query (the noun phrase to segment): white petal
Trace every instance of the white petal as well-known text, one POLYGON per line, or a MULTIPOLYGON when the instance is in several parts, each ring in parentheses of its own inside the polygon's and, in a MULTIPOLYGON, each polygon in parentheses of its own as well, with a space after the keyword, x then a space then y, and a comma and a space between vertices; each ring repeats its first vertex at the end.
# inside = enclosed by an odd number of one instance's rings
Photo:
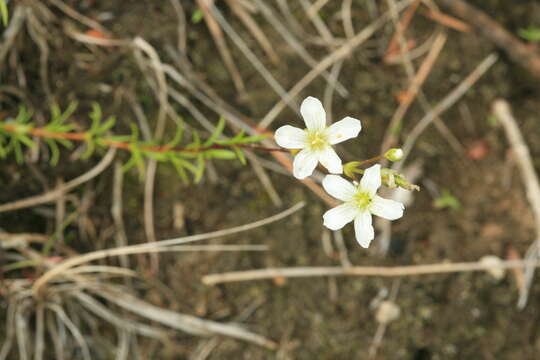
POLYGON ((307 97, 302 103, 300 109, 301 114, 305 122, 307 128, 311 130, 315 130, 324 129, 326 126, 326 114, 321 102, 317 99, 313 97, 307 97))
POLYGON ((376 164, 367 169, 366 169, 360 182, 361 188, 366 191, 369 191, 372 195, 375 194, 378 189, 381 185, 380 165, 376 164))
POLYGON ((353 220, 358 215, 358 211, 355 207, 348 204, 343 204, 329 210, 323 214, 323 225, 332 230, 338 230, 353 220))
POLYGON ((318 153, 319 160, 324 167, 331 173, 336 174, 340 174, 343 172, 342 161, 334 150, 334 149, 329 146, 318 153))
POLYGON ((293 175, 299 179, 303 179, 311 175, 316 167, 318 162, 318 158, 317 154, 311 151, 304 149, 298 153, 294 159, 293 164, 293 175))
POLYGON ((395 220, 400 218, 403 216, 404 206, 402 203, 392 200, 383 198, 375 195, 372 201, 370 208, 370 212, 375 215, 379 216, 388 220, 395 220))
POLYGON ((301 149, 305 147, 306 143, 306 132, 303 130, 289 125, 285 125, 277 129, 275 133, 275 140, 278 145, 287 149, 301 149))
POLYGON ((323 180, 322 185, 326 192, 335 198, 344 201, 348 201, 354 196, 355 192, 355 188, 353 184, 341 177, 337 175, 327 175, 323 180))
POLYGON ((374 238, 374 230, 372 224, 372 216, 368 211, 364 211, 364 212, 355 218, 354 223, 356 239, 360 245, 364 248, 368 248, 371 242, 374 238))
POLYGON ((351 117, 345 117, 345 118, 331 125, 326 131, 326 133, 328 136, 330 144, 336 144, 344 141, 349 139, 357 137, 361 129, 361 122, 358 120, 351 117))

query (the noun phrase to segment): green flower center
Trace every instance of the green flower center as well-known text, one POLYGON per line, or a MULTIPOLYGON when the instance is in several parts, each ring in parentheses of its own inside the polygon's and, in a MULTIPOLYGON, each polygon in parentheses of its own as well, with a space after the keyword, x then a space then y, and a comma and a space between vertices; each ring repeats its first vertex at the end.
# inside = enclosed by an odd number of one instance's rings
POLYGON ((367 210, 372 201, 372 197, 370 193, 366 192, 358 191, 353 197, 352 201, 356 207, 360 210, 367 210))
POLYGON ((325 133, 324 130, 307 130, 307 144, 310 149, 316 151, 323 150, 328 144, 328 137, 325 133))

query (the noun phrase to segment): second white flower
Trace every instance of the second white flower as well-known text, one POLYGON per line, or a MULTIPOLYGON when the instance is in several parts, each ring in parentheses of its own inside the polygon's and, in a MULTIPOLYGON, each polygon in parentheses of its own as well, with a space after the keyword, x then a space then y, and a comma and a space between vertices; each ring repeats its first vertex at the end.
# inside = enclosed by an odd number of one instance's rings
POLYGON ((376 215, 389 220, 395 220, 403 216, 404 205, 396 201, 382 198, 376 194, 381 184, 381 167, 377 164, 365 170, 364 174, 359 184, 357 183, 353 184, 339 176, 335 175, 327 175, 324 179, 322 184, 325 190, 333 197, 345 203, 327 211, 323 216, 324 226, 332 230, 336 230, 340 229, 353 220, 357 242, 366 249, 374 238, 374 230, 372 224, 372 215, 376 215))

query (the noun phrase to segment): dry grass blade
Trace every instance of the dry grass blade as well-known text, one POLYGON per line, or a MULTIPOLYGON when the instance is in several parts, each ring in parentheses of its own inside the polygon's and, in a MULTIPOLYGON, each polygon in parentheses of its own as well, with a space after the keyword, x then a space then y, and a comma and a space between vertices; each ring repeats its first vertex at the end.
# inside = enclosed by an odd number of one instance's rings
MULTIPOLYGON (((422 63, 418 72, 416 73, 409 53, 406 48, 407 41, 405 38, 401 24, 398 18, 394 0, 388 0, 396 30, 396 35, 399 42, 401 57, 410 82, 409 86, 402 101, 393 116, 388 127, 381 146, 382 151, 395 146, 397 142, 397 133, 396 129, 402 128, 402 121, 408 109, 416 97, 418 97, 419 103, 427 114, 433 110, 421 88, 431 71, 442 50, 447 38, 445 33, 439 32, 435 37, 428 54, 422 63)), ((439 131, 449 143, 452 148, 458 153, 462 153, 463 149, 461 144, 452 133, 437 116, 434 121, 436 126, 439 131)), ((383 166, 388 161, 383 161, 383 166)))
POLYGON ((338 78, 342 68, 344 61, 338 61, 333 65, 330 73, 332 78, 328 83, 325 89, 323 97, 323 101, 324 107, 327 112, 327 123, 332 124, 334 120, 332 115, 334 92, 336 88, 338 78))
POLYGON ((414 0, 409 7, 405 10, 401 19, 399 22, 399 26, 396 26, 396 31, 390 41, 384 56, 385 62, 389 61, 391 57, 395 56, 400 47, 400 33, 405 31, 412 19, 421 1, 419 0, 414 0))
POLYGON ((26 23, 29 35, 36 44, 40 50, 40 80, 48 101, 52 101, 52 93, 49 81, 48 62, 50 50, 47 41, 48 32, 46 28, 38 19, 30 8, 27 9, 28 17, 26 23))
POLYGON ((306 13, 308 17, 315 27, 319 33, 326 44, 331 48, 334 43, 334 37, 324 22, 319 15, 317 11, 312 12, 312 8, 308 0, 299 0, 306 13))
POLYGON ((66 271, 66 275, 70 275, 90 273, 104 273, 118 275, 122 276, 135 277, 138 275, 135 271, 121 267, 108 266, 104 265, 93 265, 95 266, 88 265, 90 266, 81 266, 74 269, 70 269, 66 271))
POLYGON ((534 47, 529 46, 504 28, 486 13, 465 1, 461 0, 441 0, 437 2, 451 11, 458 16, 467 21, 483 36, 505 51, 508 56, 517 64, 523 67, 531 73, 537 80, 540 79, 540 57, 534 47))
POLYGON ((278 65, 280 63, 279 58, 265 34, 251 16, 244 8, 242 3, 238 2, 238 0, 227 0, 227 3, 232 10, 235 15, 240 19, 249 30, 262 48, 268 56, 270 60, 274 65, 278 65))
MULTIPOLYGON (((529 149, 522 135, 518 125, 511 112, 509 104, 503 100, 496 100, 493 105, 493 112, 502 124, 504 128, 509 142, 521 172, 522 177, 526 190, 527 197, 531 206, 536 225, 536 239, 527 253, 526 259, 530 261, 535 260, 539 258, 540 238, 540 184, 529 149)), ((528 265, 525 270, 526 285, 520 293, 520 297, 518 301, 518 307, 523 309, 526 304, 534 275, 534 267, 528 265)))
POLYGON ((471 27, 467 24, 455 18, 433 9, 428 9, 430 10, 420 12, 421 14, 443 25, 458 31, 467 33, 471 31, 471 27))
POLYGON ((68 182, 63 186, 50 191, 44 194, 19 200, 9 203, 0 205, 0 213, 2 212, 11 211, 34 206, 55 201, 58 198, 62 196, 78 186, 92 179, 104 171, 111 163, 116 153, 116 149, 110 148, 106 154, 97 165, 86 173, 68 182))
POLYGON ((213 5, 214 0, 197 0, 197 4, 204 14, 204 19, 217 47, 222 59, 230 74, 236 89, 239 93, 241 97, 245 99, 247 95, 245 85, 234 60, 227 46, 223 33, 214 16, 214 15, 210 9, 213 5))
POLYGON ((3 33, 3 38, 0 44, 0 64, 3 64, 4 59, 13 45, 17 36, 21 29, 27 17, 26 7, 23 5, 19 5, 15 7, 15 8, 11 17, 9 25, 7 29, 3 33))
POLYGON ((61 306, 54 304, 48 304, 47 308, 51 309, 65 325, 71 333, 74 338, 81 348, 81 352, 84 360, 91 360, 92 358, 90 354, 89 348, 82 334, 75 324, 71 320, 67 315, 61 306))
MULTIPOLYGON (((127 246, 128 242, 123 219, 123 200, 122 196, 124 172, 122 170, 122 163, 118 160, 115 164, 113 180, 113 188, 111 212, 116 229, 115 234, 116 246, 119 247, 127 246)), ((129 260, 127 256, 120 256, 120 264, 125 268, 129 267, 129 260)))
POLYGON ((354 28, 352 21, 351 9, 352 5, 352 0, 344 0, 342 4, 341 12, 342 16, 342 20, 345 34, 349 39, 353 37, 355 33, 354 28))
POLYGON ((494 52, 485 58, 475 69, 471 74, 470 74, 455 88, 428 113, 422 118, 408 135, 403 147, 404 155, 401 161, 394 164, 392 168, 399 171, 405 162, 417 139, 428 126, 441 114, 457 102, 481 77, 497 61, 498 57, 494 52))
POLYGON ((330 1, 328 0, 317 0, 315 3, 310 6, 309 7, 306 11, 308 17, 311 18, 312 18, 317 15, 317 13, 330 1))
POLYGON ((78 12, 72 8, 65 4, 65 2, 60 0, 47 0, 67 15, 76 20, 87 26, 91 29, 98 30, 104 34, 108 35, 112 34, 108 30, 99 23, 90 18, 83 15, 78 12))
POLYGON ((170 0, 173 7, 177 15, 178 19, 178 51, 185 54, 187 50, 187 26, 186 15, 180 0, 170 0))
POLYGON ((115 291, 110 288, 106 288, 105 291, 100 291, 98 295, 119 306, 122 308, 148 319, 181 331, 200 336, 221 335, 238 339, 253 343, 271 349, 275 349, 278 345, 270 340, 260 335, 248 331, 238 326, 218 323, 213 321, 205 320, 192 316, 178 313, 160 308, 140 300, 128 294, 115 291))
POLYGON ((123 329, 119 331, 119 339, 118 341, 119 343, 117 347, 117 352, 115 360, 128 360, 129 352, 129 346, 131 335, 132 334, 128 331, 123 329))
POLYGON ((298 107, 294 100, 294 97, 289 95, 285 90, 266 68, 258 58, 230 25, 217 8, 213 5, 210 5, 210 10, 215 19, 235 44, 275 92, 281 97, 281 101, 285 103, 296 113, 298 113, 298 107))
POLYGON ((256 155, 251 152, 246 152, 246 156, 249 160, 252 166, 254 171, 269 197, 274 205, 278 207, 282 206, 283 202, 279 194, 276 190, 270 178, 258 159, 256 155))
MULTIPOLYGON (((317 66, 317 61, 308 52, 301 43, 290 32, 287 27, 283 25, 263 0, 254 0, 260 10, 270 23, 283 38, 289 46, 291 46, 305 63, 313 68, 317 66)), ((328 82, 336 81, 336 90, 342 97, 348 96, 348 92, 343 85, 335 80, 328 71, 324 70, 321 74, 328 82)))
POLYGON ((20 360, 29 360, 30 358, 28 341, 28 337, 29 330, 27 325, 27 321, 26 317, 24 313, 29 304, 28 305, 28 301, 23 301, 17 308, 15 312, 15 320, 16 334, 18 349, 18 356, 20 360))
POLYGON ((44 303, 39 301, 36 305, 35 327, 36 329, 35 331, 34 360, 43 360, 43 354, 45 347, 45 333, 44 329, 45 317, 45 308, 44 303))
MULTIPOLYGON (((168 89, 167 80, 160 57, 155 49, 145 40, 140 37, 137 37, 132 41, 137 50, 147 55, 150 61, 148 62, 155 75, 155 87, 153 80, 147 77, 150 86, 154 89, 156 97, 159 103, 159 108, 157 122, 154 134, 153 140, 161 140, 164 134, 166 122, 167 109, 170 107, 168 101, 168 89)), ((146 237, 148 242, 153 242, 157 241, 157 237, 155 233, 154 216, 154 196, 155 176, 157 168, 157 161, 154 159, 150 159, 147 164, 145 177, 144 192, 144 226, 146 237)), ((159 261, 156 254, 151 257, 151 273, 157 272, 159 261)), ((140 64, 144 63, 142 55, 137 51, 135 55, 140 64)))
POLYGON ((90 45, 94 45, 106 47, 124 47, 132 45, 132 39, 119 39, 99 37, 93 36, 80 32, 77 28, 72 25, 68 23, 64 25, 64 31, 66 35, 79 42, 90 45))
POLYGON ((5 249, 21 247, 25 247, 32 243, 42 243, 46 242, 49 238, 48 236, 42 234, 28 233, 19 233, 15 234, 7 233, 0 233, 0 249, 5 249))
MULTIPOLYGON (((96 251, 68 259, 60 263, 53 267, 34 282, 33 289, 34 295, 38 295, 42 286, 55 277, 62 274, 67 270, 75 266, 88 262, 100 259, 130 254, 135 254, 147 252, 171 251, 165 247, 176 245, 185 244, 191 242, 230 235, 249 230, 277 221, 286 217, 301 209, 305 204, 301 202, 288 209, 280 213, 262 220, 228 229, 216 231, 205 234, 194 235, 180 238, 159 241, 157 242, 112 249, 96 251)), ((181 249, 174 249, 178 251, 182 249, 186 251, 191 251, 204 249, 204 247, 195 248, 181 247, 181 249)))
POLYGON ((8 304, 5 325, 5 332, 4 341, 2 347, 0 351, 0 360, 6 360, 10 352, 13 345, 13 342, 15 338, 15 315, 18 304, 16 299, 11 299, 8 304))
POLYGON ((540 263, 536 261, 503 261, 499 264, 487 264, 479 262, 445 263, 422 265, 399 266, 393 267, 371 267, 367 266, 337 267, 302 267, 280 268, 272 268, 214 274, 204 276, 202 280, 204 284, 213 285, 222 283, 272 279, 277 277, 290 278, 320 277, 335 276, 363 276, 386 277, 397 277, 464 272, 483 271, 493 268, 511 269, 512 268, 522 268, 526 266, 540 267, 540 263))
POLYGON ((81 305, 94 314, 110 323, 118 328, 148 337, 156 339, 162 339, 166 338, 166 334, 163 330, 137 322, 122 318, 118 316, 100 302, 95 299, 91 296, 79 291, 72 295, 79 301, 81 305))
POLYGON ((61 335, 59 330, 57 327, 57 323, 56 318, 52 312, 47 312, 46 314, 47 326, 47 330, 49 334, 52 341, 56 357, 56 360, 65 360, 64 352, 63 339, 65 339, 65 336, 61 335))
MULTIPOLYGON (((390 19, 390 14, 387 12, 378 19, 366 27, 355 36, 326 57, 313 69, 304 76, 289 92, 289 97, 295 97, 308 85, 324 71, 333 64, 351 54, 353 50, 362 44, 369 38, 390 19)), ((285 104, 281 99, 267 114, 259 123, 259 128, 267 128, 275 119, 284 108, 285 104)), ((405 0, 397 4, 397 10, 400 11, 411 1, 405 0)))
MULTIPOLYGON (((244 119, 226 105, 226 103, 219 98, 210 97, 199 90, 193 85, 193 78, 187 79, 181 74, 171 65, 165 64, 164 69, 166 73, 169 77, 187 90, 196 98, 209 108, 221 116, 223 116, 231 125, 248 133, 253 135, 257 134, 252 127, 247 124, 244 119)), ((178 93, 178 102, 181 103, 181 94, 178 93)), ((171 95, 175 93, 172 88, 168 90, 171 95)))

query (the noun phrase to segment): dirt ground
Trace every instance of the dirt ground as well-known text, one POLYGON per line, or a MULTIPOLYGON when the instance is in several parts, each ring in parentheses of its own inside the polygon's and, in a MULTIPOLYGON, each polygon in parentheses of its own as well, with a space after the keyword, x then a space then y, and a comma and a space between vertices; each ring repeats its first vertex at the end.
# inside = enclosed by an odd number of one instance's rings
MULTIPOLYGON (((217 244, 264 244, 270 248, 265 252, 161 253, 157 273, 149 273, 147 256, 133 256, 131 266, 141 274, 130 289, 139 298, 160 307, 222 323, 235 322, 278 343, 277 352, 227 337, 203 338, 168 329, 168 340, 163 343, 139 336, 130 359, 367 359, 379 326, 375 318, 374 303, 392 290, 401 315, 387 326, 373 359, 536 359, 540 357, 540 283, 533 281, 527 306, 521 310, 516 306, 519 295, 519 270, 497 280, 482 272, 416 276, 398 279, 371 277, 278 279, 207 286, 200 281, 204 275, 231 271, 279 267, 341 265, 336 246, 330 255, 323 250, 322 215, 329 207, 292 176, 269 169, 268 174, 284 205, 276 207, 251 166, 229 161, 214 161, 200 184, 184 184, 169 165, 159 165, 155 183, 154 216, 158 240, 209 232, 255 221, 272 215, 303 200, 307 206, 284 220, 250 231, 210 241, 217 244), (175 227, 175 206, 183 208, 183 226, 175 227)), ((500 54, 497 63, 441 118, 462 147, 460 152, 434 126, 427 129, 416 143, 409 161, 422 160, 421 192, 416 193, 403 218, 394 223, 390 251, 382 257, 375 241, 368 251, 357 245, 351 225, 342 232, 352 265, 388 266, 475 261, 488 254, 503 258, 522 257, 535 238, 535 224, 517 164, 512 157, 503 129, 492 121, 491 106, 496 97, 510 102, 536 167, 540 168, 539 82, 478 33, 444 28, 449 38, 422 88, 430 105, 434 106, 466 77, 491 51, 500 54), (446 190, 461 204, 459 209, 434 207, 434 201, 446 190)), ((126 133, 137 117, 128 98, 133 95, 153 128, 159 105, 130 49, 85 44, 67 36, 70 26, 83 33, 89 28, 49 3, 50 18, 31 0, 19 2, 32 9, 44 27, 49 51, 46 58, 28 28, 23 28, 14 43, 18 55, 5 57, 2 64, 2 112, 13 115, 21 103, 35 108, 37 122, 46 122, 50 99, 66 106, 70 99, 80 101, 74 120, 83 130, 91 124, 85 115, 93 102, 100 103, 105 114, 118 116, 115 133, 126 133), (42 64, 46 63, 49 79, 43 79, 42 64)), ((332 103, 333 120, 350 115, 363 121, 359 139, 338 146, 347 161, 377 156, 389 122, 399 104, 397 98, 410 84, 402 64, 386 64, 382 58, 395 29, 390 21, 345 59, 338 79, 351 94, 345 99, 335 92, 332 103)), ((225 39, 246 86, 247 99, 239 96, 203 18, 198 22, 195 2, 180 0, 186 13, 187 53, 195 75, 204 81, 235 110, 255 123, 280 99, 229 38, 225 39)), ((115 39, 143 38, 154 47, 163 63, 176 64, 169 48, 177 48, 179 21, 170 1, 64 1, 75 10, 107 27, 115 39)), ((111 218, 113 165, 101 175, 73 191, 74 198, 87 205, 79 220, 69 224, 63 232, 64 241, 79 253, 114 247, 115 224, 111 218)), ((11 158, 2 160, 0 203, 6 203, 44 192, 89 170, 100 158, 96 155, 89 160, 76 159, 64 150, 60 164, 53 168, 45 158, 20 165, 11 158)), ((273 64, 224 0, 216 5, 284 89, 291 89, 310 69, 259 12, 252 14, 278 55, 280 64, 273 64)), ((513 34, 533 24, 540 28, 540 3, 535 0, 512 1, 471 1, 513 34)), ((56 228, 55 202, 0 214, 0 229, 9 233, 53 234, 56 228)), ((124 221, 129 244, 144 243, 144 183, 133 170, 124 176, 124 221)), ((104 322, 79 325, 95 359, 115 359, 116 331, 104 322)), ((317 60, 331 52, 307 16, 299 1, 290 1, 291 14, 309 37, 302 42, 317 60)), ((352 17, 356 33, 387 9, 387 2, 352 1, 352 17)), ((318 13, 336 39, 346 39, 341 18, 342 1, 329 2, 318 13)), ((417 12, 405 34, 420 45, 442 26, 417 12)), ((415 100, 404 119, 401 142, 426 112, 415 100)), ((309 95, 323 99, 327 83, 321 76, 300 93, 297 102, 309 95)), ((301 118, 286 108, 271 126, 272 131, 284 124, 301 125, 301 118)), ((174 85, 214 124, 219 117, 188 92, 174 85)), ((186 108, 171 100, 173 110, 194 128, 204 131, 186 108)), ((35 279, 43 269, 4 272, 1 280, 19 278, 35 279)), ((75 345, 66 358, 83 358, 75 345)), ((47 346, 45 359, 56 359, 52 346, 47 346)), ((27 314, 29 332, 33 333, 32 311, 27 314)), ((15 345, 7 359, 20 359, 15 345)), ((267 2, 282 19, 277 2, 267 2)), ((270 155, 258 154, 263 160, 274 161, 270 155)), ((0 326, 0 341, 8 331, 0 326)), ((236 131, 228 126, 225 133, 232 136, 236 131)), ((418 69, 423 57, 412 61, 418 69)), ((119 264, 114 259, 101 264, 119 264)), ((76 208, 68 204, 67 214, 76 208)), ((6 309, 7 296, 0 303, 6 309)))

